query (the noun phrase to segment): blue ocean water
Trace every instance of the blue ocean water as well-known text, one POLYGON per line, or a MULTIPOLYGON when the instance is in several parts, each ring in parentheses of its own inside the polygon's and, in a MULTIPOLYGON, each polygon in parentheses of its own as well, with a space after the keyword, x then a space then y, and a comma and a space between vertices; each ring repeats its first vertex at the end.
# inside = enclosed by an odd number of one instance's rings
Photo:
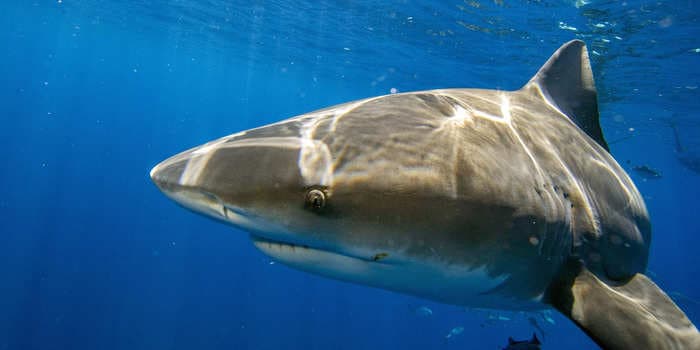
POLYGON ((602 127, 617 160, 629 171, 645 198, 655 228, 648 274, 670 294, 696 324, 700 321, 699 209, 700 171, 691 161, 700 159, 700 89, 700 5, 694 1, 352 1, 313 1, 133 0, 5 1, 0 12, 0 141, 5 159, 0 172, 0 349, 499 349, 510 336, 523 339, 537 331, 546 349, 585 349, 595 347, 585 335, 559 314, 529 314, 466 309, 309 275, 272 262, 253 247, 245 233, 181 209, 160 193, 147 177, 150 168, 165 157, 212 139, 344 101, 395 92, 448 87, 519 88, 562 43, 578 37, 588 44, 599 93, 602 127), (660 172, 660 178, 635 168, 643 165, 660 172))

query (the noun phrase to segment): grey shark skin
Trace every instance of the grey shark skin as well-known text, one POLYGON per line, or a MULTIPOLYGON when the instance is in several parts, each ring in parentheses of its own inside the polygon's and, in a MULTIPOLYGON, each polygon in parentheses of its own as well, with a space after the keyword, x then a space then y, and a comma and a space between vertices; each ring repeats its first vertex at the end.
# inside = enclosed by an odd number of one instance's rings
POLYGON ((256 247, 271 257, 290 266, 329 277, 414 295, 457 305, 521 310, 554 307, 568 317, 604 348, 700 349, 700 334, 682 311, 652 282, 644 276, 652 232, 645 204, 634 184, 610 154, 598 122, 597 98, 586 47, 577 39, 562 46, 520 91, 449 89, 387 95, 339 105, 215 140, 167 159, 151 170, 152 181, 168 196, 182 206, 249 231, 256 247))

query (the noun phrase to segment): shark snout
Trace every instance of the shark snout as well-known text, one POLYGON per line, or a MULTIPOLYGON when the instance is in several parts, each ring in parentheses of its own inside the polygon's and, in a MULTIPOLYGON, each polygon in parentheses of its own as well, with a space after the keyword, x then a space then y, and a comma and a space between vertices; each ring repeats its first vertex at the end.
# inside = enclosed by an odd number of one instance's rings
POLYGON ((276 125, 265 130, 265 135, 243 134, 218 140, 193 148, 162 161, 151 170, 150 176, 155 185, 172 200, 189 209, 252 231, 286 231, 280 227, 270 228, 273 221, 284 227, 299 216, 292 212, 305 209, 306 190, 324 186, 330 178, 330 159, 327 148, 320 142, 298 137, 280 137, 276 125))
POLYGON ((165 160, 153 167, 150 172, 151 179, 161 192, 177 203, 196 212, 220 219, 225 218, 225 204, 216 194, 209 192, 202 187, 188 181, 188 172, 196 158, 196 149, 181 153, 165 160))
POLYGON ((183 174, 186 169, 188 157, 187 156, 177 155, 159 163, 150 170, 150 177, 153 182, 161 191, 165 191, 173 186, 178 185, 183 174))

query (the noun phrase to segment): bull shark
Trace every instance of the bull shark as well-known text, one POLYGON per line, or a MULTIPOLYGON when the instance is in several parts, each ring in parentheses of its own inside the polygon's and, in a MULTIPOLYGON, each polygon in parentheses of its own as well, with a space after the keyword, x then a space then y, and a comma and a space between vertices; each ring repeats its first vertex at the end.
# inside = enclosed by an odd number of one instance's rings
POLYGON ((462 306, 516 310, 556 309, 570 319, 604 349, 700 349, 700 334, 690 320, 658 286, 645 276, 651 237, 650 220, 644 201, 629 176, 612 157, 599 124, 597 95, 586 46, 576 39, 559 48, 529 82, 517 91, 474 89, 443 89, 386 95, 343 104, 221 138, 176 155, 155 166, 149 175, 163 193, 184 207, 248 231, 255 247, 279 262, 315 274, 462 306))

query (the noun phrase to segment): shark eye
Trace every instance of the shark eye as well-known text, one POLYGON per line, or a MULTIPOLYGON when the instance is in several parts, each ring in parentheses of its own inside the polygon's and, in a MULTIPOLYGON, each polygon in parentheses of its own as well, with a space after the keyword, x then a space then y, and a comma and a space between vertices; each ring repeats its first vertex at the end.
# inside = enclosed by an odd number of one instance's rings
POLYGON ((326 197, 325 193, 321 190, 317 189, 311 189, 306 193, 305 203, 306 207, 311 209, 312 211, 319 212, 325 208, 326 204, 326 197))

